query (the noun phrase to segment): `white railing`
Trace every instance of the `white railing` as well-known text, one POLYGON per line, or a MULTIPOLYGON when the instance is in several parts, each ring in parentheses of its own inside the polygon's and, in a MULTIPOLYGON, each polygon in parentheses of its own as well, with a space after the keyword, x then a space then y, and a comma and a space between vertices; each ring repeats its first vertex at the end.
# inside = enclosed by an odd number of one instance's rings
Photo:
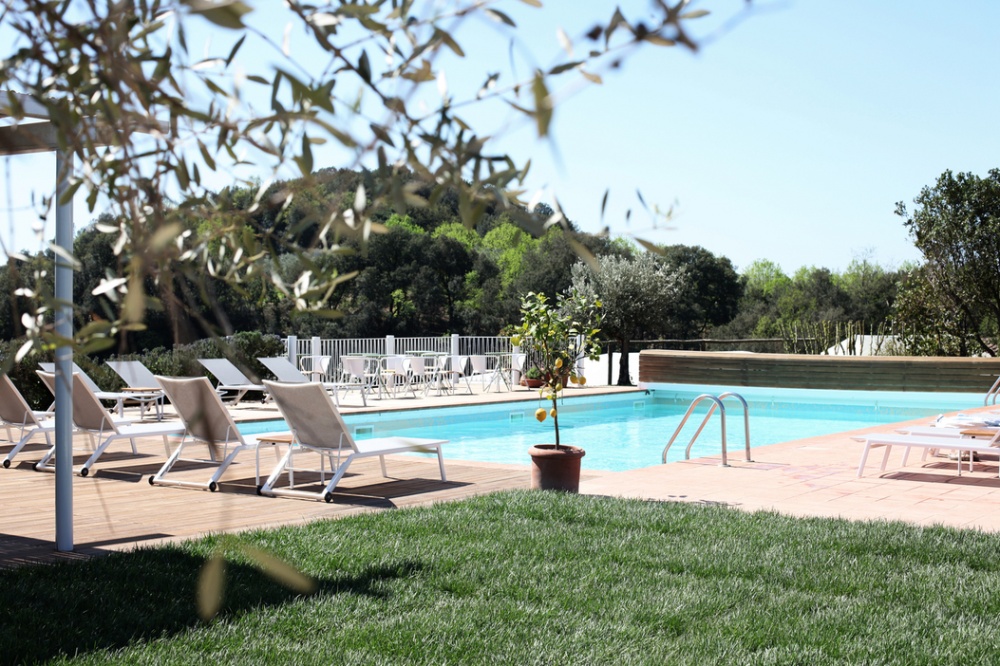
MULTIPOLYGON (((456 334, 448 336, 395 337, 390 335, 383 338, 360 338, 342 339, 300 338, 293 336, 284 339, 286 355, 299 368, 301 359, 314 356, 325 356, 332 357, 330 368, 334 369, 340 367, 340 358, 344 356, 376 354, 402 354, 415 351, 430 351, 454 355, 463 355, 512 353, 512 349, 509 336, 461 336, 456 334)), ((304 364, 311 368, 311 363, 304 364)))
POLYGON ((385 353, 403 354, 420 351, 428 351, 440 353, 452 353, 452 337, 425 337, 415 337, 395 338, 395 347, 393 351, 385 353))

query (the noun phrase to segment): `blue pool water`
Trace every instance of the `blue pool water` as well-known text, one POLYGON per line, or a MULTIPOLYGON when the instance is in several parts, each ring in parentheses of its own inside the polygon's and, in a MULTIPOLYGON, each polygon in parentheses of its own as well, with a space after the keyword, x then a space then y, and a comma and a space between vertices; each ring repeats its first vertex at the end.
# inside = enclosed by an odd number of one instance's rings
MULTIPOLYGON (((664 385, 653 386, 651 392, 581 397, 568 397, 559 404, 561 442, 586 448, 586 469, 620 471, 660 464, 663 449, 693 399, 702 393, 720 394, 727 387, 664 385)), ((737 390, 749 403, 751 446, 760 446, 967 409, 982 405, 980 396, 970 394, 794 390, 744 387, 737 390)), ((344 418, 357 439, 393 435, 448 439, 445 458, 475 461, 526 464, 528 448, 533 444, 554 442, 551 418, 540 424, 534 417, 535 409, 548 406, 543 400, 512 403, 350 415, 344 418)), ((727 400, 727 449, 731 457, 741 457, 745 441, 742 409, 737 401, 727 400)), ((711 419, 691 450, 691 457, 720 455, 721 430, 718 412, 711 419)), ((683 460, 685 448, 711 404, 707 400, 701 404, 671 448, 668 461, 683 460)), ((273 422, 241 424, 244 434, 273 431, 280 428, 273 422)))

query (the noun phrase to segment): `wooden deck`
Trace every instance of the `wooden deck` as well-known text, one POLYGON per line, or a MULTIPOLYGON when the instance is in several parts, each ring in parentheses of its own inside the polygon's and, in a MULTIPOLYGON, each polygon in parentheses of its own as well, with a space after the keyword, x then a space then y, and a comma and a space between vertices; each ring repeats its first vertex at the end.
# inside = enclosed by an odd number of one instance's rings
MULTIPOLYGON (((181 487, 150 487, 146 480, 163 462, 162 443, 156 439, 139 442, 141 455, 106 453, 95 467, 91 477, 74 477, 74 536, 77 553, 63 554, 54 552, 54 474, 35 472, 28 461, 0 471, 8 508, 0 537, 0 566, 83 557, 110 551, 185 539, 207 534, 302 523, 372 510, 419 505, 451 500, 502 489, 527 487, 531 478, 527 466, 446 461, 447 482, 440 481, 436 459, 399 456, 386 458, 390 478, 381 477, 377 459, 355 462, 336 490, 334 502, 264 497, 256 495, 254 456, 250 451, 230 467, 217 493, 181 487)), ((212 472, 211 467, 178 463, 178 479, 205 481, 212 472)), ((262 453, 264 475, 274 462, 267 451, 262 453)), ((309 481, 297 472, 296 482, 309 481)))
MULTIPOLYGON (((88 477, 73 477, 74 554, 55 552, 54 474, 33 471, 32 464, 40 458, 44 445, 29 445, 19 455, 10 469, 0 468, 0 483, 8 506, 0 532, 0 568, 30 563, 82 558, 118 550, 188 539, 207 534, 303 523, 366 511, 421 505, 454 500, 504 489, 527 488, 531 481, 526 452, 524 466, 465 462, 445 457, 447 481, 441 482, 436 457, 387 456, 388 478, 382 477, 377 459, 356 461, 338 486, 334 502, 257 496, 253 451, 243 452, 229 469, 217 492, 170 486, 151 487, 146 481, 166 460, 161 437, 138 440, 140 456, 133 456, 127 441, 114 444, 97 462, 88 477)), ((538 392, 524 389, 511 392, 375 401, 367 408, 350 404, 341 406, 344 413, 537 400, 538 392)), ((232 410, 238 421, 266 420, 281 418, 274 405, 244 403, 232 410)), ((212 475, 214 466, 179 462, 171 478, 204 482, 212 475)), ((275 451, 261 450, 261 471, 265 477, 276 463, 275 451)), ((571 396, 622 392, 621 388, 572 389, 571 396)), ((75 465, 86 460, 85 438, 76 438, 75 465)), ((11 448, 0 441, 0 450, 4 455, 11 448)), ((296 472, 297 484, 310 480, 296 472)), ((193 455, 203 455, 193 446, 193 455)))

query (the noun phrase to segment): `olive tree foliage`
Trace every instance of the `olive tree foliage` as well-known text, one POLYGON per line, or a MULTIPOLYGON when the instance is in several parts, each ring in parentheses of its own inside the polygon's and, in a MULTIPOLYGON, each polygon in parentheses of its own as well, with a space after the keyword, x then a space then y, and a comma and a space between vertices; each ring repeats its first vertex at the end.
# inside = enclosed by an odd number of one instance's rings
POLYGON ((645 336, 658 336, 679 326, 676 320, 685 288, 685 274, 683 270, 673 269, 652 253, 644 253, 631 258, 609 255, 598 258, 596 270, 581 261, 574 265, 572 271, 572 288, 581 294, 597 296, 603 305, 602 332, 608 337, 617 341, 621 351, 618 385, 630 386, 628 353, 631 341, 645 336))
POLYGON ((979 343, 976 336, 977 327, 964 313, 941 300, 944 295, 934 288, 927 264, 911 267, 905 271, 898 287, 898 293, 893 306, 893 333, 895 337, 893 353, 917 356, 962 356, 979 355, 986 351, 979 343))
POLYGON ((917 315, 903 324, 932 326, 947 320, 948 333, 970 338, 976 347, 993 356, 998 352, 998 328, 1000 324, 1000 170, 992 169, 985 178, 969 173, 944 172, 933 186, 924 187, 914 201, 915 207, 911 213, 902 202, 897 204, 896 214, 901 217, 925 263, 920 276, 925 282, 922 288, 929 291, 919 299, 923 303, 936 301, 948 311, 946 316, 927 319, 918 314, 927 307, 912 308, 917 315))
MULTIPOLYGON (((61 148, 75 158, 68 173, 69 193, 84 195, 91 209, 104 204, 113 222, 98 229, 113 236, 118 269, 111 268, 96 291, 115 302, 116 319, 92 323, 78 333, 78 341, 141 327, 148 307, 166 310, 173 327, 196 314, 185 304, 212 296, 204 278, 223 280, 237 289, 258 280, 271 281, 300 310, 334 316, 330 302, 337 285, 350 276, 324 270, 316 252, 338 252, 345 237, 366 239, 383 229, 366 214, 374 207, 392 205, 399 214, 430 205, 447 192, 457 192, 462 223, 472 228, 487 206, 500 206, 533 234, 566 221, 558 206, 549 216, 532 214, 521 189, 529 167, 492 148, 491 138, 476 131, 472 108, 490 99, 531 121, 539 137, 548 137, 559 87, 601 82, 602 70, 619 66, 641 46, 696 48, 686 23, 708 12, 689 8, 687 0, 655 0, 641 20, 631 20, 616 9, 578 39, 560 35, 565 53, 559 62, 514 81, 502 81, 484 65, 479 90, 461 99, 449 93, 443 62, 461 57, 476 44, 460 44, 456 26, 475 17, 486 17, 517 40, 517 29, 507 10, 516 0, 454 0, 434 3, 396 0, 308 3, 292 0, 266 7, 281 17, 254 22, 261 10, 238 0, 6 0, 0 7, 0 31, 7 37, 0 48, 0 90, 21 93, 46 109, 61 148), (324 143, 338 144, 354 163, 387 175, 373 192, 360 185, 350 203, 302 209, 296 223, 280 230, 252 227, 248 216, 260 205, 295 206, 296 189, 292 185, 270 192, 270 185, 297 171, 307 178, 314 170, 313 148, 324 143), (211 171, 244 183, 259 182, 253 204, 243 211, 222 210, 207 181, 211 171), (280 252, 296 253, 306 268, 292 285, 282 281, 277 263, 280 252), (247 49, 270 54, 272 62, 241 59, 247 49), (198 221, 211 218, 217 221, 198 234, 198 221), (209 46, 195 36, 212 32, 209 46), (307 225, 319 233, 298 234, 307 225), (142 288, 154 284, 153 296, 142 288)), ((19 97, 0 91, 0 107, 18 123, 25 116, 19 97)), ((35 340, 54 336, 41 316, 29 332, 35 340)), ((51 295, 36 293, 37 315, 53 306, 51 295)), ((197 321, 206 332, 219 331, 219 321, 197 321)), ((538 7, 541 0, 519 0, 521 4, 538 7)))

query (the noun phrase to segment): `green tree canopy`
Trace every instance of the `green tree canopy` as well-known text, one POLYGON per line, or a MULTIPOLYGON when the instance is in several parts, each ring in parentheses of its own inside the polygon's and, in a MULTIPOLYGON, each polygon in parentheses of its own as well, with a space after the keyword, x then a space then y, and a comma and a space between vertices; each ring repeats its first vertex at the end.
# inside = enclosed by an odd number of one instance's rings
MULTIPOLYGON (((486 18, 520 47, 516 22, 498 0, 421 3, 374 0, 316 5, 295 0, 251 6, 241 1, 165 0, 117 3, 10 0, 0 14, 0 91, 0 112, 21 122, 28 111, 47 116, 60 146, 75 159, 62 161, 71 193, 84 194, 92 211, 106 202, 114 224, 101 229, 112 236, 121 298, 112 305, 118 318, 87 332, 107 335, 123 325, 139 326, 150 307, 163 306, 177 320, 186 314, 179 305, 199 296, 212 299, 216 289, 184 289, 208 278, 238 286, 264 272, 295 309, 328 314, 341 274, 322 271, 314 252, 339 252, 349 239, 369 240, 391 211, 410 216, 419 228, 434 231, 421 213, 447 202, 458 214, 446 219, 431 215, 437 224, 459 221, 473 229, 486 215, 505 212, 536 236, 555 223, 573 232, 561 211, 529 212, 520 197, 528 166, 495 148, 495 139, 478 130, 470 107, 493 100, 530 122, 539 138, 549 138, 560 86, 601 83, 600 70, 619 67, 642 46, 698 48, 686 26, 707 11, 686 9, 687 0, 654 3, 636 20, 609 6, 584 35, 563 38, 566 49, 557 61, 497 86, 495 53, 480 53, 481 87, 454 92, 445 86, 449 59, 474 59, 476 46, 458 30, 465 21, 486 18), (322 144, 337 145, 356 173, 316 174, 314 151, 322 144), (206 230, 213 238, 182 232, 222 210, 243 214, 254 233, 238 233, 239 223, 206 230), (237 185, 254 189, 252 196, 214 197, 207 183, 210 171, 241 179, 237 185), (297 253, 306 268, 293 285, 280 280, 280 254, 297 253), (311 185, 325 178, 351 180, 350 192, 326 196, 311 185), (268 58, 243 58, 250 51, 268 53, 268 58), (161 292, 152 300, 145 291, 151 284, 161 292), (287 181, 289 172, 302 175, 302 182, 287 181), (225 261, 214 260, 216 240, 225 261)), ((50 307, 55 303, 39 282, 31 298, 50 307)), ((30 329, 35 340, 52 333, 47 324, 30 329)), ((516 7, 528 11, 540 2, 525 0, 516 7)))
POLYGON ((965 320, 979 347, 991 355, 996 355, 998 350, 997 335, 1000 324, 1000 170, 992 168, 985 178, 969 173, 944 172, 933 186, 924 187, 914 200, 915 208, 910 212, 902 202, 897 204, 896 214, 904 219, 904 224, 924 258, 926 286, 933 292, 935 298, 953 313, 951 320, 965 320))

